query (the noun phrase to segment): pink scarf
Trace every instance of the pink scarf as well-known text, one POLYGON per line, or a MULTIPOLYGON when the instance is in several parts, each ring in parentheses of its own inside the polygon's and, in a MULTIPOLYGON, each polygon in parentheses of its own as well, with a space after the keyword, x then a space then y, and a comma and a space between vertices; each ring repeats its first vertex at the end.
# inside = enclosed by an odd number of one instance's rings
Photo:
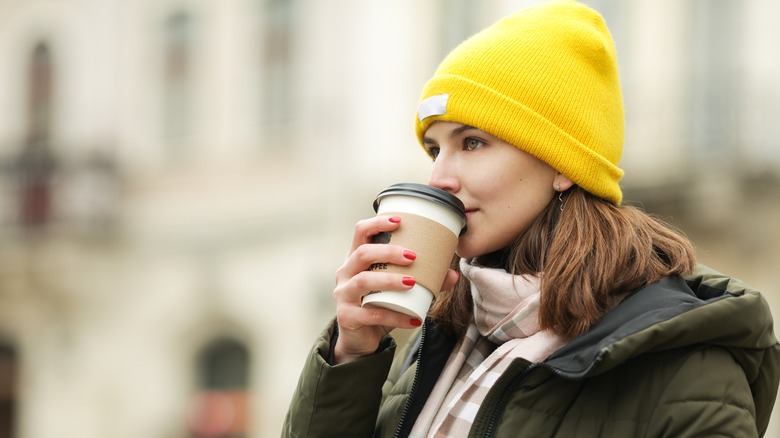
POLYGON ((470 429, 477 412, 489 389, 515 358, 522 358, 531 362, 541 362, 566 343, 551 331, 542 331, 539 326, 538 315, 540 278, 531 275, 514 276, 503 270, 476 266, 462 259, 459 265, 463 274, 470 282, 474 306, 474 318, 460 344, 454 349, 445 366, 410 434, 412 438, 435 437, 466 437, 470 429))

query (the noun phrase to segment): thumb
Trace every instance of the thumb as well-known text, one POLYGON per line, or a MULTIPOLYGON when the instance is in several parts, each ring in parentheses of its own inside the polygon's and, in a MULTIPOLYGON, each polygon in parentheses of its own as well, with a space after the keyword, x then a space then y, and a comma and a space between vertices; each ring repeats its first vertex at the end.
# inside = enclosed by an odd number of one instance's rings
POLYGON ((442 285, 442 290, 448 290, 456 284, 460 277, 460 273, 452 269, 448 269, 448 271, 445 277, 444 281, 442 285))

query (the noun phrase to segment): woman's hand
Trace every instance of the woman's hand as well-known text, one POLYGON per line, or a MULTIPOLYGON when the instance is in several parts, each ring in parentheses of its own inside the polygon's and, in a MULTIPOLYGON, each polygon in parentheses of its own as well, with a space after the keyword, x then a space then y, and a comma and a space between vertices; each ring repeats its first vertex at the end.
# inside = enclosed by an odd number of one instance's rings
MULTIPOLYGON (((423 321, 395 311, 376 307, 361 307, 362 297, 371 291, 384 290, 406 291, 412 288, 416 282, 413 278, 400 274, 369 270, 373 263, 387 263, 399 265, 410 265, 417 256, 414 252, 399 246, 390 244, 373 244, 372 237, 380 233, 395 230, 400 225, 401 217, 384 215, 360 221, 356 226, 352 244, 344 263, 336 272, 336 286, 333 295, 336 306, 336 315, 339 331, 339 335, 333 354, 336 364, 346 362, 375 352, 382 338, 394 328, 412 328, 420 326, 423 321)), ((458 275, 450 269, 445 280, 444 289, 451 287, 457 280, 458 275)))

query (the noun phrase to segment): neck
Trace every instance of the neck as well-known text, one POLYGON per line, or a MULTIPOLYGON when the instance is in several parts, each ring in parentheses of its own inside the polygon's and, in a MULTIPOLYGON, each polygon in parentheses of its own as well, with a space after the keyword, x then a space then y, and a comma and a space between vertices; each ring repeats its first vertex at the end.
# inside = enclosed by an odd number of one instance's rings
POLYGON ((503 248, 497 251, 476 257, 473 263, 480 266, 491 268, 498 268, 508 270, 509 266, 509 248, 503 248))

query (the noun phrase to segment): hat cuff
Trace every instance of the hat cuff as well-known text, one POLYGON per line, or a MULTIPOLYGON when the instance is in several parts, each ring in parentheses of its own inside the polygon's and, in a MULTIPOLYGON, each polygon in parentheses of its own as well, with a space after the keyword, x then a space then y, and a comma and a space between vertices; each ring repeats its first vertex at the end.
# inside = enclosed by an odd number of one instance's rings
POLYGON ((497 137, 542 160, 587 191, 616 205, 621 204, 622 194, 618 182, 623 175, 623 171, 605 158, 586 146, 545 117, 528 107, 489 88, 461 76, 440 74, 434 77, 425 85, 421 101, 428 97, 449 93, 446 105, 446 113, 434 115, 420 120, 416 118, 416 134, 421 144, 425 130, 435 121, 452 121, 472 126, 497 137))

